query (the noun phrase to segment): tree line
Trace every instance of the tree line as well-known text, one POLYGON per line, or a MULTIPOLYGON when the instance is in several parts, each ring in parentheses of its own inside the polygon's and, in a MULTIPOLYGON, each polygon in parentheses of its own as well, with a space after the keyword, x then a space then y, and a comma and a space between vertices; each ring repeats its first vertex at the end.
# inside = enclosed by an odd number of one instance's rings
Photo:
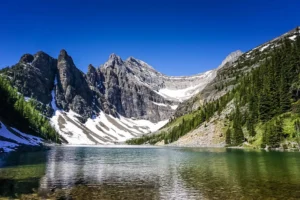
MULTIPOLYGON (((235 101, 236 107, 232 117, 233 120, 232 125, 226 132, 226 143, 229 145, 238 145, 243 142, 245 137, 242 128, 245 125, 248 136, 253 137, 257 134, 254 128, 260 123, 264 125, 261 148, 267 145, 272 148, 276 148, 280 146, 280 142, 289 136, 283 131, 283 119, 279 116, 285 113, 290 112, 293 104, 297 103, 300 96, 298 93, 300 78, 299 80, 300 66, 300 39, 298 35, 295 42, 288 39, 283 40, 279 43, 280 47, 272 49, 267 53, 263 53, 258 57, 263 60, 262 64, 258 67, 254 69, 247 75, 240 78, 239 85, 237 88, 235 101), (243 118, 239 112, 239 108, 244 106, 248 108, 243 114, 243 118)), ((294 113, 299 114, 299 111, 294 113)))
POLYGON ((24 97, 18 93, 16 89, 12 87, 11 83, 7 79, 0 75, 0 116, 5 122, 21 131, 55 142, 59 142, 59 135, 51 125, 48 118, 44 117, 40 112, 35 109, 35 100, 31 99, 29 101, 25 101, 24 97))

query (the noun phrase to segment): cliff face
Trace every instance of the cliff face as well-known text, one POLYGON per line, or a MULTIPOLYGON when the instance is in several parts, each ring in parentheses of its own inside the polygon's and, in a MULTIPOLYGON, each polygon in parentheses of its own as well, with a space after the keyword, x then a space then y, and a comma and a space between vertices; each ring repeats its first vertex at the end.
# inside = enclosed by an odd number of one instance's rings
POLYGON ((13 84, 18 90, 21 93, 25 96, 34 98, 43 103, 46 104, 51 100, 51 91, 53 87, 53 83, 56 72, 57 60, 42 52, 39 52, 34 55, 27 54, 23 55, 18 63, 11 67, 11 69, 7 72, 7 76, 9 76, 13 84))
MULTIPOLYGON (((156 122, 168 119, 172 115, 174 111, 171 106, 175 103, 166 99, 160 95, 156 93, 153 86, 147 84, 147 80, 142 76, 147 76, 144 74, 142 75, 138 73, 138 71, 147 70, 138 63, 132 60, 128 60, 124 62, 119 56, 112 54, 109 59, 100 70, 101 77, 103 77, 104 94, 105 98, 110 104, 114 105, 116 110, 119 114, 129 118, 134 117, 132 118, 151 120, 149 121, 156 122)), ((152 81, 155 82, 155 80, 148 80, 148 82, 152 81)), ((149 73, 148 71, 144 73, 149 73)))
POLYGON ((170 77, 156 71, 153 67, 142 61, 131 57, 126 60, 122 60, 118 55, 111 54, 107 62, 99 68, 89 65, 87 74, 85 74, 76 67, 72 59, 65 50, 61 50, 57 60, 43 52, 39 52, 34 55, 27 54, 23 55, 18 63, 1 74, 12 80, 12 84, 27 98, 32 98, 36 100, 37 108, 45 115, 50 118, 52 123, 63 136, 72 143, 75 136, 74 131, 81 132, 82 142, 76 140, 76 143, 109 143, 117 141, 123 141, 129 138, 155 131, 165 124, 173 115, 178 105, 182 102, 191 97, 203 89, 215 76, 215 70, 193 76, 170 77), (99 139, 101 134, 101 140, 95 140, 95 137, 99 139), (107 125, 102 123, 107 120, 107 125), (118 139, 117 134, 122 134, 118 139), (80 128, 75 130, 74 127, 80 128))
MULTIPOLYGON (((153 122, 157 122, 162 120, 169 119, 173 114, 179 103, 193 96, 203 89, 215 76, 215 71, 213 70, 193 76, 189 76, 173 77, 164 75, 158 72, 148 64, 140 60, 131 57, 124 61, 119 56, 112 54, 109 59, 99 70, 98 77, 102 77, 103 81, 103 85, 100 86, 103 90, 105 98, 109 103, 115 106, 117 112, 123 116, 149 120, 153 122)), ((95 75, 91 75, 89 79, 94 80, 95 75)))
POLYGON ((57 74, 56 76, 57 80, 57 84, 55 88, 56 92, 56 103, 58 107, 64 110, 70 109, 79 114, 85 119, 89 118, 92 114, 92 100, 93 96, 88 84, 86 77, 81 71, 77 69, 73 62, 72 58, 69 56, 65 50, 62 50, 59 55, 57 65, 57 74))

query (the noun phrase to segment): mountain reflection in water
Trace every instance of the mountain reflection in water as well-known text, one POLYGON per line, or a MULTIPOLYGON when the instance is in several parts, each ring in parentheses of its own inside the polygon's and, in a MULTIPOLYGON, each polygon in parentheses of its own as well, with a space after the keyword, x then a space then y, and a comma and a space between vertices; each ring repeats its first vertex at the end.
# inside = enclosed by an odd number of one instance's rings
POLYGON ((264 199, 268 198, 279 199, 300 199, 300 165, 299 152, 269 152, 232 149, 202 148, 124 148, 74 147, 54 147, 50 150, 45 152, 21 153, 14 153, 0 157, 0 197, 18 197, 22 198, 36 197, 46 197, 52 199, 264 199))

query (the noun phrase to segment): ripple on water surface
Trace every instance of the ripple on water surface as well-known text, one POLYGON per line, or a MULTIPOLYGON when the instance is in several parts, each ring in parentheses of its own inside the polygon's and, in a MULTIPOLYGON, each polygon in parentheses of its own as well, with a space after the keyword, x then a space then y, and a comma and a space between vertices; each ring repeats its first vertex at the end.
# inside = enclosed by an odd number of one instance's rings
POLYGON ((66 147, 54 147, 50 150, 45 152, 19 153, 11 153, 0 158, 0 197, 7 197, 33 198, 46 197, 50 199, 56 199, 68 197, 75 199, 268 199, 300 199, 300 164, 299 153, 282 152, 247 151, 238 149, 196 148, 157 148, 147 147, 143 148, 113 147, 104 148, 81 146, 68 146, 66 147))

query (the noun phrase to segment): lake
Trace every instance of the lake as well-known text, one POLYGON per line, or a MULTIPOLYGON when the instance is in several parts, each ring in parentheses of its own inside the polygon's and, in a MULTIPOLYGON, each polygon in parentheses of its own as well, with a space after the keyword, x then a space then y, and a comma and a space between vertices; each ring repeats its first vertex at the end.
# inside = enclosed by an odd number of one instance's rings
POLYGON ((129 147, 63 146, 58 146, 46 151, 23 153, 12 153, 0 156, 0 198, 10 198, 33 199, 45 198, 54 199, 153 199, 277 199, 300 199, 300 152, 272 152, 236 149, 214 148, 183 148, 151 147, 129 147))

